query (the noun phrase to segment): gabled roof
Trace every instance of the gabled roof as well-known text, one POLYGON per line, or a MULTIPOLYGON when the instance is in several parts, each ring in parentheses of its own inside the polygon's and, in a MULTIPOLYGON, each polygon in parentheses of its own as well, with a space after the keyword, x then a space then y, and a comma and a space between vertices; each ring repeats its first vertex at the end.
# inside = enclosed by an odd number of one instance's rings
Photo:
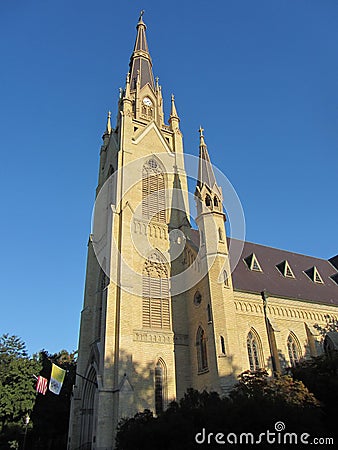
MULTIPOLYGON (((338 306, 338 272, 330 261, 310 256, 304 255, 249 242, 244 242, 242 254, 237 265, 232 273, 232 281, 234 290, 260 294, 264 289, 272 296, 300 300, 329 305, 338 306), (304 272, 311 267, 315 267, 320 275, 324 284, 313 282, 304 272), (253 255, 256 257, 259 262, 262 271, 260 272, 250 269, 245 259, 253 255), (277 267, 282 262, 287 262, 292 271, 294 278, 290 276, 282 276, 277 267)), ((191 239, 196 247, 199 248, 199 234, 198 230, 191 229, 191 239)), ((228 243, 230 254, 230 263, 231 261, 231 242, 236 240, 228 238, 228 243)))
MULTIPOLYGON (((337 272, 329 261, 305 255, 290 252, 249 242, 244 242, 242 257, 234 270, 232 274, 233 285, 235 290, 259 293, 264 290, 273 296, 333 305, 338 306, 338 286, 331 277, 337 272), (261 273, 249 270, 243 259, 253 253, 259 261, 262 271, 261 273), (282 261, 287 261, 292 270, 294 277, 282 277, 276 266, 282 261), (305 271, 314 266, 322 278, 323 284, 314 282, 305 274, 305 271)), ((229 240, 229 247, 231 253, 230 238, 229 240)))

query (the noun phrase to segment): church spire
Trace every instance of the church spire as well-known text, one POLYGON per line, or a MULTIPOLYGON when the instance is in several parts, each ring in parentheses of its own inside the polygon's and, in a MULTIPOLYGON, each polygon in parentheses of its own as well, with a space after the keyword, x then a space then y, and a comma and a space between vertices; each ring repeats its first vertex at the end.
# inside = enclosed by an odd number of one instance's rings
POLYGON ((137 26, 137 34, 135 43, 133 53, 130 60, 130 78, 131 90, 135 90, 137 78, 139 72, 140 85, 140 89, 148 83, 154 90, 154 79, 152 69, 152 62, 149 51, 146 36, 146 26, 143 21, 143 17, 144 11, 142 10, 140 14, 139 20, 137 26))
POLYGON ((207 186, 212 190, 216 183, 215 175, 214 174, 207 148, 204 138, 204 130, 200 125, 199 131, 200 135, 199 156, 199 162, 198 175, 197 186, 201 188, 203 184, 207 186))

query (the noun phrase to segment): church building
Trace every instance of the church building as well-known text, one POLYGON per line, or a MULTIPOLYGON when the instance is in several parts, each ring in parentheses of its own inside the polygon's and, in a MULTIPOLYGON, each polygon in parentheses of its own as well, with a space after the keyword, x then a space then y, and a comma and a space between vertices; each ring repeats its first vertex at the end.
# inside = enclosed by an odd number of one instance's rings
POLYGON ((68 444, 68 450, 113 450, 118 421, 146 408, 159 415, 171 400, 182 398, 188 388, 213 391, 226 396, 242 371, 266 368, 271 374, 296 364, 301 359, 320 354, 325 346, 330 348, 338 345, 334 334, 328 333, 324 339, 319 330, 338 318, 338 256, 325 260, 229 238, 225 224, 228 218, 226 194, 211 163, 212 149, 208 149, 203 128, 196 137, 196 179, 193 196, 197 215, 190 220, 188 180, 185 164, 182 133, 174 96, 172 96, 169 120, 165 122, 162 93, 158 78, 154 79, 152 64, 146 37, 146 27, 141 13, 125 86, 121 91, 117 107, 117 119, 113 127, 109 112, 100 153, 98 181, 92 233, 89 238, 84 302, 81 317, 76 384, 73 391, 68 444))

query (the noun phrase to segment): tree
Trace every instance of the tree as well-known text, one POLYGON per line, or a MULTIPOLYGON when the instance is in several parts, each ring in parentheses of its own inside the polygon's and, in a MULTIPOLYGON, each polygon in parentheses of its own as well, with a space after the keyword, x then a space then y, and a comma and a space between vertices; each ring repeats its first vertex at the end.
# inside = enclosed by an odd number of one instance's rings
MULTIPOLYGON (((118 428, 116 448, 120 450, 136 450, 146 448, 150 450, 182 450, 201 448, 196 442, 196 435, 200 436, 203 429, 215 436, 221 432, 226 436, 234 433, 238 436, 250 433, 257 437, 268 429, 275 433, 275 423, 282 421, 286 424, 287 432, 315 433, 319 437, 323 429, 321 420, 322 414, 317 400, 300 381, 295 381, 289 376, 269 377, 267 372, 263 370, 255 372, 248 371, 241 374, 238 382, 231 392, 230 396, 222 398, 215 392, 199 392, 193 389, 189 389, 180 401, 170 403, 168 409, 155 418, 149 410, 137 414, 132 418, 121 421, 118 428)), ((220 448, 214 440, 204 448, 220 448)), ((271 444, 263 445, 259 448, 271 448, 271 444)), ((234 449, 239 447, 231 445, 234 449)))
POLYGON ((30 358, 28 355, 25 344, 19 337, 14 335, 5 334, 0 337, 0 434, 3 442, 12 434, 16 435, 23 430, 25 416, 32 411, 36 395, 34 375, 39 373, 41 366, 36 357, 30 358), (12 429, 15 433, 10 433, 12 429))
POLYGON ((67 438, 70 407, 70 402, 76 371, 76 352, 69 353, 66 349, 54 354, 49 354, 45 349, 38 354, 42 365, 41 375, 48 379, 50 378, 52 366, 53 362, 66 371, 66 374, 60 394, 56 395, 47 390, 46 395, 38 395, 34 407, 32 414, 33 428, 31 437, 34 444, 34 449, 48 450, 59 450, 66 449, 67 445, 67 438))
POLYGON ((332 352, 315 357, 308 360, 301 361, 297 366, 291 369, 293 377, 298 380, 301 380, 316 397, 321 402, 323 410, 326 416, 325 421, 329 429, 336 430, 336 420, 338 413, 338 351, 332 351, 332 352))

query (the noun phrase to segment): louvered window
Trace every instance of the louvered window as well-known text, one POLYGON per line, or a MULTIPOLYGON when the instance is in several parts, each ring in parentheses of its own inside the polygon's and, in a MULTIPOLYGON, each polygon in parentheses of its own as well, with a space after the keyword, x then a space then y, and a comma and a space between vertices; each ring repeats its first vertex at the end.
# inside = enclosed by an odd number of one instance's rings
POLYGON ((169 329, 170 327, 169 285, 168 273, 164 263, 156 255, 152 255, 145 265, 143 273, 143 288, 142 286, 143 296, 142 317, 143 327, 148 328, 154 328, 169 329))
POLYGON ((142 212, 143 218, 160 222, 166 222, 165 205, 165 181, 163 172, 155 159, 151 159, 143 166, 142 181, 142 212))

